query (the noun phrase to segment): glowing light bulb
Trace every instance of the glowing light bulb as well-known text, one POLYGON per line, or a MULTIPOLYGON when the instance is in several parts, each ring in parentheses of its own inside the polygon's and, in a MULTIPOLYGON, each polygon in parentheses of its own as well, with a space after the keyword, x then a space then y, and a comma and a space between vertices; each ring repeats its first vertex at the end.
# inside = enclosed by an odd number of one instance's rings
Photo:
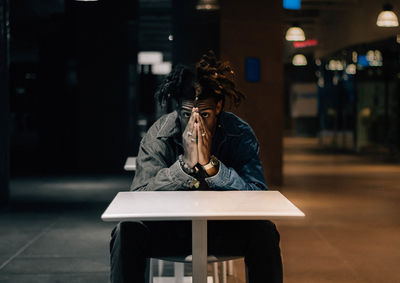
POLYGON ((305 34, 303 30, 300 27, 296 26, 292 26, 294 27, 290 27, 287 31, 285 37, 287 41, 305 41, 305 34))
POLYGON ((385 6, 384 4, 383 10, 378 16, 376 24, 380 27, 395 27, 399 26, 397 15, 391 10, 393 9, 392 5, 388 4, 386 4, 385 6))
POLYGON ((307 65, 307 61, 306 57, 302 54, 297 54, 293 57, 292 62, 292 64, 295 66, 305 66, 307 65))
POLYGON ((349 64, 346 68, 346 73, 350 75, 355 75, 356 73, 356 65, 354 64, 349 64))
POLYGON ((220 8, 219 4, 217 0, 199 0, 198 4, 196 5, 196 9, 199 10, 219 10, 220 8))

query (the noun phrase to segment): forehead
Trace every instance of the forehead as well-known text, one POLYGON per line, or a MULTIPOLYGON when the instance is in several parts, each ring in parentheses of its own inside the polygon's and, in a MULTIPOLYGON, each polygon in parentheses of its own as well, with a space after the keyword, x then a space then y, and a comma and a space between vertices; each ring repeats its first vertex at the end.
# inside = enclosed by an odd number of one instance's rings
POLYGON ((200 101, 188 100, 183 100, 181 104, 181 109, 184 110, 190 110, 194 107, 198 107, 200 111, 201 110, 204 109, 215 108, 216 104, 214 99, 212 98, 207 98, 209 99, 198 100, 200 101))

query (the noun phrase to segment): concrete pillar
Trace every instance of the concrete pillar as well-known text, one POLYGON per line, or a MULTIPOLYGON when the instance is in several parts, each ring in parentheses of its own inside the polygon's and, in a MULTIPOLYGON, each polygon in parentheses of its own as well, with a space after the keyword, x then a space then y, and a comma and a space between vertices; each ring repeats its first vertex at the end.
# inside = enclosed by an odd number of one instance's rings
POLYGON ((284 38, 283 23, 283 9, 281 0, 273 0, 269 1, 261 0, 220 0, 221 8, 220 49, 221 59, 230 61, 232 66, 236 72, 236 85, 248 97, 238 109, 233 111, 249 123, 254 130, 260 143, 261 149, 260 157, 263 163, 267 186, 278 186, 282 184, 282 143, 284 111, 283 100, 283 42, 284 38), (246 57, 256 57, 260 59, 261 65, 261 74, 259 82, 247 82, 245 78, 245 63, 246 57))
POLYGON ((0 0, 0 206, 8 202, 9 194, 9 170, 10 166, 9 153, 9 135, 10 125, 9 114, 10 116, 9 107, 9 32, 10 34, 9 25, 9 0, 0 0))

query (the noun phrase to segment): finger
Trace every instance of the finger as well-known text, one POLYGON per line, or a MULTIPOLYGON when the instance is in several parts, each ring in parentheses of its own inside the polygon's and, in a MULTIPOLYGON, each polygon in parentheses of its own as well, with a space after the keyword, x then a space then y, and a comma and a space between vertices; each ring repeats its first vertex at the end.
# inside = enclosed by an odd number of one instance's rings
POLYGON ((205 125, 204 121, 202 117, 200 117, 200 136, 203 138, 207 140, 209 137, 209 132, 205 125))
POLYGON ((196 140, 199 137, 197 133, 197 127, 199 127, 198 118, 198 113, 196 112, 192 113, 194 114, 194 116, 193 131, 195 135, 196 140))
POLYGON ((201 148, 203 145, 203 141, 200 128, 200 124, 199 123, 195 124, 197 125, 196 130, 198 131, 196 131, 198 139, 198 148, 201 148))
POLYGON ((204 139, 205 138, 204 133, 204 127, 203 120, 200 116, 199 126, 199 130, 198 134, 200 138, 201 136, 201 139, 204 139))
POLYGON ((190 118, 188 123, 189 129, 192 128, 195 121, 195 112, 192 111, 190 118))
POLYGON ((207 131, 208 133, 208 130, 206 126, 205 125, 204 119, 200 116, 200 120, 201 126, 203 131, 206 132, 207 131))
POLYGON ((193 134, 195 139, 197 140, 198 138, 198 130, 199 124, 196 122, 194 122, 194 126, 193 130, 194 134, 193 134))
POLYGON ((188 137, 193 135, 194 126, 195 118, 194 112, 193 111, 188 122, 187 126, 186 126, 184 134, 185 134, 185 137, 188 137))

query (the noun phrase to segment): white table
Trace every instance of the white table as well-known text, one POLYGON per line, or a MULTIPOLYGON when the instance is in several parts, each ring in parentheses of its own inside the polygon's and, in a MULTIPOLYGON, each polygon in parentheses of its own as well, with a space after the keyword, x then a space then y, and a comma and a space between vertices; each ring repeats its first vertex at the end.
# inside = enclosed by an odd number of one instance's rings
POLYGON ((126 161, 124 166, 124 170, 129 171, 136 171, 136 161, 137 157, 128 157, 126 161))
POLYGON ((101 217, 105 221, 130 221, 134 220, 153 221, 188 220, 192 220, 192 243, 193 265, 193 283, 207 283, 207 220, 242 220, 273 219, 285 217, 304 217, 303 213, 278 191, 176 191, 168 192, 152 191, 150 192, 122 192, 118 193, 101 217))

